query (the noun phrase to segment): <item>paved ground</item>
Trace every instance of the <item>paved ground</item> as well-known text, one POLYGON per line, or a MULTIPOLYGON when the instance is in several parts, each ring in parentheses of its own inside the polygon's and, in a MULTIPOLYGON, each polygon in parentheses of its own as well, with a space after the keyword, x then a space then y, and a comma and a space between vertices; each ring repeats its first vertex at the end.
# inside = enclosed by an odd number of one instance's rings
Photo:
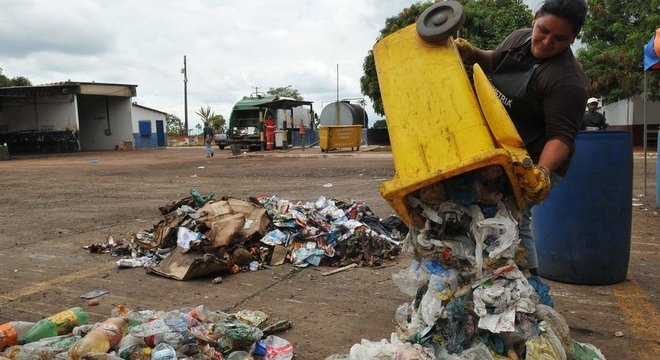
MULTIPOLYGON (((347 353, 350 346, 362 339, 377 340, 388 337, 394 329, 394 311, 400 304, 411 301, 392 284, 391 274, 407 266, 410 260, 405 258, 381 268, 359 268, 329 276, 321 276, 319 269, 298 270, 286 265, 268 270, 227 276, 222 284, 213 284, 207 279, 182 282, 146 274, 143 269, 117 270, 110 255, 93 255, 82 249, 83 245, 103 242, 107 236, 123 237, 151 227, 159 218, 158 207, 184 197, 193 186, 202 192, 239 197, 276 194, 285 199, 312 201, 321 196, 363 200, 380 217, 388 216, 392 212, 378 192, 378 186, 394 174, 390 152, 362 148, 360 152, 338 151, 323 155, 318 148, 312 149, 231 156, 228 150, 216 151, 216 156, 206 159, 202 148, 168 149, 21 157, 0 163, 0 179, 4 187, 0 199, 0 323, 11 320, 35 320, 72 306, 83 306, 96 322, 108 317, 113 304, 124 304, 130 308, 164 310, 201 304, 223 310, 256 309, 264 311, 275 318, 292 320, 294 327, 281 336, 294 343, 298 359, 321 359, 333 353, 347 353), (98 306, 90 307, 78 296, 97 287, 109 291, 98 306)), ((608 359, 660 359, 659 281, 660 258, 658 254, 660 217, 655 207, 655 154, 648 157, 647 197, 638 196, 644 194, 643 155, 635 155, 633 212, 630 263, 626 282, 608 286, 578 286, 549 281, 557 308, 569 321, 574 339, 598 346, 608 359)))

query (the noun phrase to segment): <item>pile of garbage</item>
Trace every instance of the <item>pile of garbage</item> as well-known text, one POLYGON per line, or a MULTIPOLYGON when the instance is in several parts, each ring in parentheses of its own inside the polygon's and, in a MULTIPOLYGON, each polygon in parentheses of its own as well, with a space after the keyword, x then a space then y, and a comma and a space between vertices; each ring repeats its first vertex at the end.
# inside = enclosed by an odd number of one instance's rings
POLYGON ((105 243, 85 246, 92 253, 108 252, 115 256, 123 256, 117 263, 119 268, 144 267, 150 272, 179 280, 185 280, 213 274, 255 270, 288 262, 298 267, 315 266, 345 266, 350 263, 365 266, 377 266, 398 256, 408 229, 398 217, 392 215, 384 219, 377 218, 365 203, 357 201, 342 201, 320 197, 314 202, 294 202, 274 196, 251 198, 247 201, 229 197, 213 200, 214 194, 203 196, 193 188, 189 196, 159 208, 163 218, 151 229, 138 232, 129 240, 116 240, 110 235, 105 243))
POLYGON ((17 359, 157 359, 161 360, 182 358, 197 359, 267 359, 288 360, 293 358, 294 348, 290 342, 273 334, 289 329, 292 325, 288 320, 270 321, 269 316, 261 311, 242 310, 232 314, 210 310, 204 304, 191 309, 180 309, 168 311, 142 310, 133 312, 120 304, 111 310, 111 317, 102 322, 88 325, 89 317, 83 309, 78 307, 66 310, 34 323, 17 321, 0 325, 0 350, 5 349, 0 358, 17 359))
POLYGON ((326 360, 409 359, 604 359, 599 350, 591 345, 579 343, 571 339, 568 325, 563 317, 552 308, 553 304, 548 293, 549 287, 526 270, 526 252, 520 244, 517 222, 519 215, 513 203, 508 181, 500 166, 489 166, 439 182, 408 195, 407 202, 412 224, 403 249, 413 255, 412 266, 393 275, 393 280, 400 290, 414 298, 411 302, 400 306, 395 313, 396 330, 389 340, 374 342, 365 339, 351 347, 349 355, 332 355, 326 360))

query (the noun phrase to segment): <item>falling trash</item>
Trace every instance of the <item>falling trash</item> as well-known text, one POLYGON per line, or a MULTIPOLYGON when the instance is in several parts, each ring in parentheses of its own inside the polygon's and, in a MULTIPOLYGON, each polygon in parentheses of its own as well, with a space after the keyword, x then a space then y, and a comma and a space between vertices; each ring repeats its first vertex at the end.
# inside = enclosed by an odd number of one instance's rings
MULTIPOLYGON (((413 259, 411 266, 393 275, 393 281, 402 291, 413 298, 411 302, 400 306, 394 314, 396 328, 390 339, 373 342, 365 339, 353 346, 345 359, 403 358, 412 359, 498 359, 504 357, 512 359, 567 359, 577 347, 571 338, 569 328, 562 316, 548 305, 552 305, 547 286, 537 277, 530 277, 525 263, 515 261, 524 258, 516 220, 519 216, 509 190, 504 184, 503 172, 486 167, 436 183, 407 195, 407 204, 412 224, 404 247, 411 252, 413 259)), ((339 355, 334 355, 326 359, 337 359, 339 355)))

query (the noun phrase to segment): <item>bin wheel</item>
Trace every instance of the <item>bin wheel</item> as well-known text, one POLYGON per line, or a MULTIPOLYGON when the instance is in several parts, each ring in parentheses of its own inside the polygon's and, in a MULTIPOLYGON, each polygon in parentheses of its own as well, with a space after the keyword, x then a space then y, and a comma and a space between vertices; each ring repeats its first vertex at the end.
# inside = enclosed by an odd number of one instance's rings
POLYGON ((426 42, 436 44, 444 44, 452 34, 458 31, 463 24, 465 19, 465 13, 462 5, 456 1, 451 0, 437 3, 426 9, 418 18, 416 24, 416 29, 419 36, 426 42))

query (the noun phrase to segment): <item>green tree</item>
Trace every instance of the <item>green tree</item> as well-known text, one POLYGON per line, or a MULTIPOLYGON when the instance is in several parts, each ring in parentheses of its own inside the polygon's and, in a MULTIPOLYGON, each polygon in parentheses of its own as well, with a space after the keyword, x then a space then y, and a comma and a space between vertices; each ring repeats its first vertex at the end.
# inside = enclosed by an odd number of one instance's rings
POLYGON ((268 95, 275 96, 279 96, 293 98, 297 100, 303 100, 303 98, 300 94, 298 90, 293 88, 291 85, 288 85, 285 87, 270 88, 267 92, 268 95))
POLYGON ((497 46, 513 31, 520 28, 531 27, 533 16, 531 10, 524 4, 522 0, 460 0, 464 5, 466 17, 464 25, 459 31, 461 37, 467 39, 474 45, 483 49, 493 49, 497 46))
MULTIPOLYGON (((588 0, 589 12, 586 19, 581 40, 584 47, 578 50, 578 58, 591 82, 592 90, 592 95, 604 98, 606 102, 611 102, 641 94, 643 90, 643 47, 651 38, 660 24, 660 0, 588 0)), ((660 99, 660 75, 656 72, 648 72, 647 85, 649 99, 660 99)))
POLYGON ((182 121, 178 116, 169 113, 166 117, 166 131, 168 136, 184 135, 184 126, 182 121))
MULTIPOLYGON (((531 10, 520 0, 459 0, 464 6, 466 20, 460 31, 460 36, 469 40, 476 46, 487 49, 491 49, 498 45, 513 30, 530 26, 532 19, 531 10)), ((374 110, 377 114, 384 115, 384 111, 378 82, 373 52, 369 51, 363 62, 364 75, 360 78, 361 92, 372 100, 374 110)), ((385 20, 385 27, 380 30, 379 40, 390 34, 399 30, 408 25, 415 23, 420 14, 435 2, 429 1, 415 3, 404 9, 397 15, 385 20)))
POLYGON ((30 86, 32 85, 29 79, 25 78, 27 77, 20 76, 12 78, 11 79, 2 74, 2 68, 0 68, 0 87, 23 86, 30 86))
POLYGON ((222 115, 214 113, 208 105, 205 109, 202 105, 199 110, 195 112, 201 119, 204 123, 208 122, 214 130, 216 132, 224 132, 225 125, 226 121, 222 115))
POLYGON ((385 119, 382 119, 375 121, 372 126, 373 129, 386 128, 387 128, 387 124, 385 119))

